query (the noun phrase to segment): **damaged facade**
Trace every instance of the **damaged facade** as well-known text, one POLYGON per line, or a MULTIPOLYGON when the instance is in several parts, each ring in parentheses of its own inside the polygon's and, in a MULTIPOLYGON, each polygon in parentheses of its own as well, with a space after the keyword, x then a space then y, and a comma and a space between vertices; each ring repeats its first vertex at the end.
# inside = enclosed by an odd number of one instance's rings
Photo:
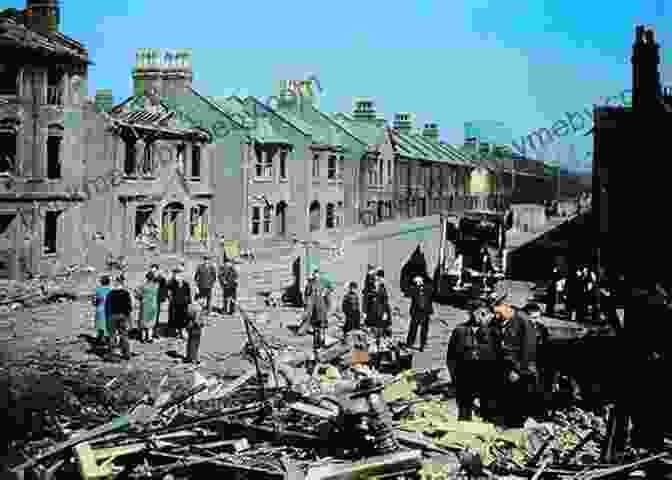
POLYGON ((87 85, 88 52, 81 44, 59 32, 59 7, 56 1, 33 2, 29 0, 24 11, 0 19, 0 46, 2 61, 0 65, 0 185, 0 277, 19 278, 40 273, 48 273, 65 265, 84 261, 84 242, 80 233, 82 196, 73 193, 65 186, 81 182, 84 171, 85 161, 80 148, 85 142, 78 120, 83 112, 87 85))

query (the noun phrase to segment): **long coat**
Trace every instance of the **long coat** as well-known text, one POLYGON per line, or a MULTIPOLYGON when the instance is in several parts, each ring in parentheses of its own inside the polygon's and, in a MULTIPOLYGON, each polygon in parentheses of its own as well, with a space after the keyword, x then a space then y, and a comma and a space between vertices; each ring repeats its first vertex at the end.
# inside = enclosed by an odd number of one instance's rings
POLYGON ((171 316, 170 314, 169 326, 172 328, 185 328, 187 320, 187 311, 188 307, 191 302, 191 290, 188 282, 184 281, 179 286, 176 280, 172 280, 169 284, 169 289, 172 296, 170 304, 171 316))
POLYGON ((409 313, 413 317, 419 316, 424 317, 434 314, 433 301, 433 294, 431 285, 427 283, 421 288, 419 288, 415 285, 409 288, 409 293, 411 297, 412 301, 409 313))
POLYGON ((107 337, 112 334, 112 330, 110 322, 109 305, 106 300, 111 290, 109 287, 97 287, 95 293, 95 328, 97 332, 101 331, 103 336, 107 337))
POLYGON ((362 304, 363 310, 367 317, 366 322, 366 326, 373 326, 375 317, 376 291, 375 274, 371 273, 367 273, 364 283, 364 287, 362 291, 362 304))
POLYGON ((306 315, 313 327, 321 328, 325 328, 328 326, 327 317, 327 308, 324 297, 322 288, 320 285, 319 280, 311 280, 307 284, 304 296, 306 300, 306 315))
POLYGON ((389 302, 389 297, 387 289, 383 282, 375 291, 375 295, 372 313, 372 320, 370 324, 367 320, 367 325, 368 325, 380 328, 388 328, 392 324, 391 315, 391 308, 389 302), (387 313, 387 318, 384 322, 383 317, 387 313))

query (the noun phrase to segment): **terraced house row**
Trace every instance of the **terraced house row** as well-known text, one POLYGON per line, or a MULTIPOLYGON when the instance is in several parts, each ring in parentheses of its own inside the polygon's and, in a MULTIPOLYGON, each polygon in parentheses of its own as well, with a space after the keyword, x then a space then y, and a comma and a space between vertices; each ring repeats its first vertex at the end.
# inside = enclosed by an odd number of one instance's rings
POLYGON ((0 276, 17 278, 27 274, 50 271, 62 265, 90 262, 91 253, 104 241, 105 248, 117 255, 132 255, 150 247, 178 254, 197 255, 218 249, 222 240, 239 240, 243 248, 255 248, 298 239, 316 239, 358 224, 429 215, 445 210, 502 205, 523 193, 540 201, 553 192, 548 178, 539 173, 515 171, 515 162, 496 161, 467 144, 459 147, 441 143, 435 123, 417 131, 410 113, 397 113, 391 126, 377 113, 373 99, 356 99, 352 112, 331 114, 320 111, 313 97, 293 95, 284 84, 269 107, 256 97, 211 97, 195 90, 190 50, 139 49, 132 73, 135 94, 114 106, 110 90, 99 90, 95 99, 86 99, 89 56, 84 46, 58 32, 58 6, 55 1, 43 0, 37 5, 28 0, 27 10, 0 19, 0 47, 4 63, 0 78, 3 89, 0 93, 0 184, 0 276))

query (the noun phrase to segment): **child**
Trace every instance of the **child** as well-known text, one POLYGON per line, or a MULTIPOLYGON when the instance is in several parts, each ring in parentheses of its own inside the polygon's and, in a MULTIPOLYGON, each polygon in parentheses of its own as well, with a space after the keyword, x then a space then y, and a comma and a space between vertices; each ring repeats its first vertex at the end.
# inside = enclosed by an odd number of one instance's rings
POLYGON ((199 364, 198 355, 203 328, 205 323, 207 299, 206 297, 200 297, 197 301, 189 306, 187 325, 187 330, 188 334, 186 350, 186 363, 199 364))
POLYGON ((345 323, 343 329, 344 339, 351 330, 360 330, 360 323, 361 317, 359 301, 359 297, 357 293, 358 286, 355 281, 349 283, 348 290, 343 299, 342 306, 342 310, 345 316, 345 323))

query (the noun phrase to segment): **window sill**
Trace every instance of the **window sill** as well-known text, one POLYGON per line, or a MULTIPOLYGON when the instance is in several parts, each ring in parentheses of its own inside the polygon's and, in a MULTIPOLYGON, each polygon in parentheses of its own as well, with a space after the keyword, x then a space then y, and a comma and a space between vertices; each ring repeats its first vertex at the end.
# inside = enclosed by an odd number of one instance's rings
POLYGON ((201 182, 201 176, 195 177, 191 176, 193 177, 188 177, 188 180, 192 182, 201 182))
POLYGON ((36 177, 30 177, 26 178, 26 183, 45 183, 46 178, 36 177))
POLYGON ((43 251, 41 258, 44 259, 54 258, 58 257, 58 253, 57 252, 53 252, 45 253, 43 251))
POLYGON ((51 184, 55 184, 60 183, 64 180, 63 179, 62 177, 58 178, 47 178, 43 181, 46 183, 51 184))
POLYGON ((253 179, 254 182, 259 183, 271 183, 273 182, 273 178, 267 177, 256 177, 256 175, 253 179))
POLYGON ((288 178, 284 177, 286 178, 281 178, 278 180, 282 183, 286 183, 288 182, 288 178))

